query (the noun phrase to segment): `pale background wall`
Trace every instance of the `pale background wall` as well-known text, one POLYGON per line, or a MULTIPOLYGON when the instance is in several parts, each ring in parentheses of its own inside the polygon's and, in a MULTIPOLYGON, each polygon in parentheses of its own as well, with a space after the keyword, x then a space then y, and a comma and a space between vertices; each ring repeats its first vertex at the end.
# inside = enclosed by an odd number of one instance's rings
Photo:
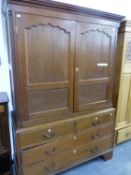
POLYGON ((67 3, 74 4, 87 7, 90 8, 96 9, 109 12, 117 14, 120 14, 128 17, 128 19, 131 19, 131 0, 54 0, 56 1, 63 2, 67 3))
POLYGON ((5 91, 7 92, 9 97, 9 101, 10 109, 12 108, 11 101, 10 85, 9 71, 8 58, 7 46, 6 31, 6 27, 5 23, 6 23, 4 16, 2 15, 1 2, 3 0, 0 0, 0 91, 5 91))

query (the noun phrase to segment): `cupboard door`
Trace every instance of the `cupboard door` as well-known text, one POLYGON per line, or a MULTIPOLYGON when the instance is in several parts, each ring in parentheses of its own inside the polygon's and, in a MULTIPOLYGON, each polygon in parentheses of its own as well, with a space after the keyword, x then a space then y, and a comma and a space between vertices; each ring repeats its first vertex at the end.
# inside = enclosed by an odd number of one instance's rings
POLYGON ((18 107, 17 106, 21 120, 26 120, 38 117, 43 117, 44 115, 48 115, 52 116, 60 114, 69 113, 73 111, 73 94, 74 54, 74 22, 72 21, 62 20, 54 18, 21 13, 16 13, 16 20, 17 34, 16 38, 17 48, 17 60, 16 67, 18 74, 17 80, 19 85, 19 95, 17 103, 18 107))
POLYGON ((114 45, 116 37, 115 32, 116 34, 116 28, 111 27, 102 25, 95 24, 79 23, 77 24, 76 35, 76 51, 75 56, 76 54, 75 71, 75 110, 77 111, 85 109, 90 109, 94 108, 96 109, 100 108, 104 106, 112 106, 111 102, 112 100, 112 83, 113 69, 114 45))

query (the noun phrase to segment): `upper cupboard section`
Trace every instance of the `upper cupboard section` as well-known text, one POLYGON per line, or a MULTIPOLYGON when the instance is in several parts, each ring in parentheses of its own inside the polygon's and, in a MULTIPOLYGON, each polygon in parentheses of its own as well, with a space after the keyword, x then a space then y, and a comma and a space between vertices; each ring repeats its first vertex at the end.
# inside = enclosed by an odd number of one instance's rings
POLYGON ((15 87, 16 107, 16 113, 19 118, 20 122, 35 119, 39 117, 45 118, 45 121, 53 120, 57 119, 57 116, 63 117, 63 115, 67 116, 73 112, 87 109, 99 106, 99 109, 104 107, 102 105, 110 107, 112 99, 112 82, 113 64, 115 47, 116 35, 118 24, 116 21, 112 21, 105 18, 99 18, 95 16, 66 13, 59 10, 40 9, 32 7, 23 7, 16 5, 10 5, 10 26, 13 31, 14 29, 15 50, 16 54, 13 54, 13 59, 15 87), (12 27, 12 21, 14 26, 12 27))

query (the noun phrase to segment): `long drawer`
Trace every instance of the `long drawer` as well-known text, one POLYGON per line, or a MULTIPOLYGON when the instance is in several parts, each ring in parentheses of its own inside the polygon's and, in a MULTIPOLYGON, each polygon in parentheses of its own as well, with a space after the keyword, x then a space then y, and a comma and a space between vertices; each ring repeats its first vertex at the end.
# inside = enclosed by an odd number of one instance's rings
POLYGON ((66 136, 56 140, 56 141, 46 144, 41 145, 31 149, 26 150, 21 152, 22 162, 23 167, 25 166, 29 166, 38 162, 42 160, 46 160, 51 158, 53 156, 58 156, 56 155, 66 150, 71 149, 75 147, 80 146, 86 144, 91 141, 97 140, 105 136, 110 135, 111 135, 113 128, 113 123, 111 122, 104 125, 96 127, 95 129, 93 128, 92 128, 85 130, 82 132, 75 134, 66 135, 66 136))
POLYGON ((114 115, 114 109, 109 109, 111 110, 98 112, 100 113, 96 115, 96 113, 89 115, 84 115, 76 117, 72 119, 68 119, 56 122, 50 124, 46 124, 28 128, 26 129, 17 131, 17 135, 19 138, 20 149, 25 149, 29 148, 54 141, 55 140, 66 135, 77 133, 89 128, 94 127, 94 128, 96 127, 110 122, 113 121, 114 115))
POLYGON ((106 151, 111 148, 112 148, 112 136, 107 136, 109 137, 105 137, 96 141, 94 141, 89 144, 85 144, 78 147, 73 148, 69 150, 62 152, 56 156, 54 156, 50 159, 48 159, 45 161, 41 161, 38 163, 28 167, 24 168, 23 169, 23 175, 36 175, 36 171, 37 173, 37 175, 44 175, 53 173, 64 169, 71 166, 71 165, 82 162, 98 155, 102 152, 106 151))

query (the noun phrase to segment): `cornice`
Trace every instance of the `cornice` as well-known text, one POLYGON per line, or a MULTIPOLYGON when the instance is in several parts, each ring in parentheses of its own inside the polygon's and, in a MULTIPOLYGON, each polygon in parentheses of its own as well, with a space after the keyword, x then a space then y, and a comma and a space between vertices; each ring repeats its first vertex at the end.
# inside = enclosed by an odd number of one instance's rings
POLYGON ((65 11, 76 12, 82 13, 90 15, 97 16, 105 18, 108 18, 113 20, 120 21, 126 17, 119 15, 110 13, 97 10, 91 9, 88 8, 75 5, 68 4, 54 1, 48 0, 8 0, 9 3, 19 5, 32 5, 30 4, 34 5, 38 5, 42 6, 43 4, 43 7, 47 7, 63 10, 65 11))

